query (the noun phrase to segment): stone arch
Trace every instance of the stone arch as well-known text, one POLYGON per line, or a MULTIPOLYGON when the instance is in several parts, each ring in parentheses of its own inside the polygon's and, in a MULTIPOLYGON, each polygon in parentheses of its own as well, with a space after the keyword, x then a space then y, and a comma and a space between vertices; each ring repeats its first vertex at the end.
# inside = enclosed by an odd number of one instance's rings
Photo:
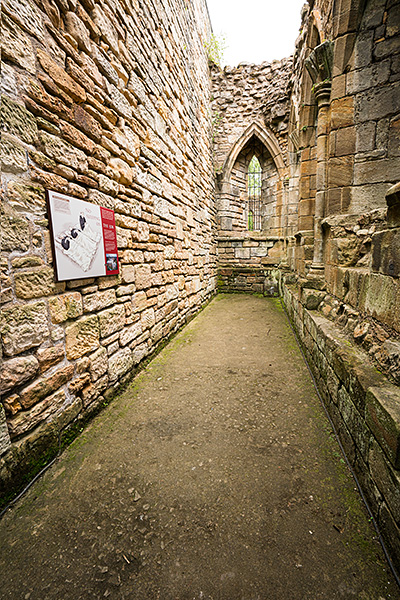
POLYGON ((232 147, 223 167, 222 176, 222 181, 227 181, 230 177, 232 169, 240 153, 253 136, 257 137, 270 153, 275 164, 280 178, 284 176, 286 171, 286 167, 278 141, 274 134, 269 130, 257 123, 253 123, 246 129, 236 141, 232 147))
POLYGON ((238 235, 247 235, 252 233, 248 225, 249 204, 250 200, 247 184, 248 168, 254 154, 260 162, 261 168, 261 190, 260 197, 257 202, 257 225, 253 232, 268 237, 278 238, 283 235, 287 200, 285 183, 287 173, 287 169, 278 140, 272 132, 257 122, 253 122, 237 139, 226 158, 219 182, 217 193, 218 224, 220 231, 230 231, 238 235))

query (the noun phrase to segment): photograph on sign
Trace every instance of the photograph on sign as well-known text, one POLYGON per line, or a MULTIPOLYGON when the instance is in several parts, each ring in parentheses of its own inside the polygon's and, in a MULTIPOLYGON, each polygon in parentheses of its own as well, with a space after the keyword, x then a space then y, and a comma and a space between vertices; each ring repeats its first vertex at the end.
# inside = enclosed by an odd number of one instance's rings
POLYGON ((50 225, 51 229, 57 280, 61 281, 117 274, 119 272, 114 211, 99 206, 82 200, 52 191, 47 192, 50 225))

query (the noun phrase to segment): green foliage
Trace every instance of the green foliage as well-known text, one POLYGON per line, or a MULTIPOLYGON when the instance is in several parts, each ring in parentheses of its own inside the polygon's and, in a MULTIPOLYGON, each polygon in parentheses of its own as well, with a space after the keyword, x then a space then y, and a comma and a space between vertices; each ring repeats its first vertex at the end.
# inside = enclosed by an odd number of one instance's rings
POLYGON ((226 41, 224 36, 220 35, 211 34, 209 41, 203 43, 206 50, 209 61, 220 67, 222 66, 224 52, 227 46, 226 41))

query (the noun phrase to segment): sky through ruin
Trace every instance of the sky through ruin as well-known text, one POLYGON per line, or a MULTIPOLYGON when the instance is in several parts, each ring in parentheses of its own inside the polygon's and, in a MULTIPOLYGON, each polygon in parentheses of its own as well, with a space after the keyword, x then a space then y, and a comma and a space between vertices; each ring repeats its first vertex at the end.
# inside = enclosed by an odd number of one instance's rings
POLYGON ((226 44, 222 64, 226 65, 235 66, 242 62, 248 62, 258 64, 264 61, 270 62, 275 59, 280 59, 288 56, 294 52, 295 41, 299 33, 301 9, 305 0, 249 0, 245 3, 234 3, 230 0, 207 0, 207 3, 214 34, 220 39, 224 39, 226 44))

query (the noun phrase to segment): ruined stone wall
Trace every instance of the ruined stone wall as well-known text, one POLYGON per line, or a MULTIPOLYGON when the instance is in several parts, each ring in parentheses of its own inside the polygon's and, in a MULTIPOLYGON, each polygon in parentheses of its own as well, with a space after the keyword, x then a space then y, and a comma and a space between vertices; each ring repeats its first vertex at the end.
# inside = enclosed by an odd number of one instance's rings
POLYGON ((391 309, 398 290, 398 280, 394 256, 388 257, 387 246, 397 247, 396 218, 392 218, 389 226, 386 215, 387 203, 386 194, 390 187, 398 182, 400 170, 398 143, 398 128, 400 109, 399 65, 400 47, 398 2, 365 2, 338 0, 334 2, 314 2, 303 10, 302 33, 299 37, 294 62, 289 129, 289 170, 298 172, 298 216, 297 231, 289 250, 289 264, 302 277, 317 274, 316 267, 324 280, 326 291, 340 303, 345 303, 354 314, 349 322, 355 328, 364 317, 375 318, 396 337, 398 330, 397 321, 391 309), (331 38, 332 58, 330 72, 315 73, 313 79, 305 66, 308 58, 317 52, 315 44, 325 43, 331 38))
POLYGON ((6 0, 2 5, 2 134, 1 299, 2 303, 1 340, 3 357, 0 414, 0 467, 3 486, 16 474, 20 480, 56 451, 65 431, 77 426, 101 406, 120 382, 171 333, 175 331, 213 294, 216 280, 215 266, 213 186, 208 63, 203 44, 211 33, 204 1, 159 0, 81 0, 6 0), (44 189, 59 191, 115 210, 120 268, 120 276, 55 283, 44 189))
POLYGON ((255 271, 251 269, 249 278, 241 268, 245 266, 262 268, 270 264, 279 264, 284 254, 284 240, 296 220, 297 203, 294 196, 290 205, 288 190, 289 179, 287 175, 285 158, 287 145, 288 107, 288 84, 292 62, 289 58, 259 65, 241 64, 237 67, 225 67, 222 71, 215 66, 212 70, 212 109, 214 152, 214 166, 217 179, 216 200, 218 224, 218 264, 224 271, 220 284, 221 290, 226 288, 226 278, 236 282, 233 287, 245 291, 249 289, 270 289, 269 280, 261 271, 253 278, 255 271), (253 155, 257 157, 262 168, 259 217, 253 231, 249 225, 248 188, 247 177, 249 165, 253 155), (263 280, 265 284, 261 285, 259 281, 263 280))
POLYGON ((214 161, 216 173, 220 173, 233 146, 245 131, 255 122, 259 122, 262 126, 270 129, 277 137, 283 154, 287 145, 288 97, 288 91, 287 87, 292 65, 291 58, 258 65, 243 63, 236 67, 226 67, 222 70, 214 65, 211 72, 212 82, 212 111, 214 146, 214 161))
POLYGON ((398 508, 400 455, 400 336, 399 317, 400 295, 400 212, 398 127, 400 111, 400 2, 348 0, 316 1, 303 9, 303 24, 294 61, 289 129, 289 165, 291 176, 298 175, 298 228, 289 245, 288 260, 293 273, 283 276, 282 290, 287 308, 298 333, 323 398, 396 566, 400 570, 400 516, 398 508), (330 68, 324 67, 331 56, 330 68))

